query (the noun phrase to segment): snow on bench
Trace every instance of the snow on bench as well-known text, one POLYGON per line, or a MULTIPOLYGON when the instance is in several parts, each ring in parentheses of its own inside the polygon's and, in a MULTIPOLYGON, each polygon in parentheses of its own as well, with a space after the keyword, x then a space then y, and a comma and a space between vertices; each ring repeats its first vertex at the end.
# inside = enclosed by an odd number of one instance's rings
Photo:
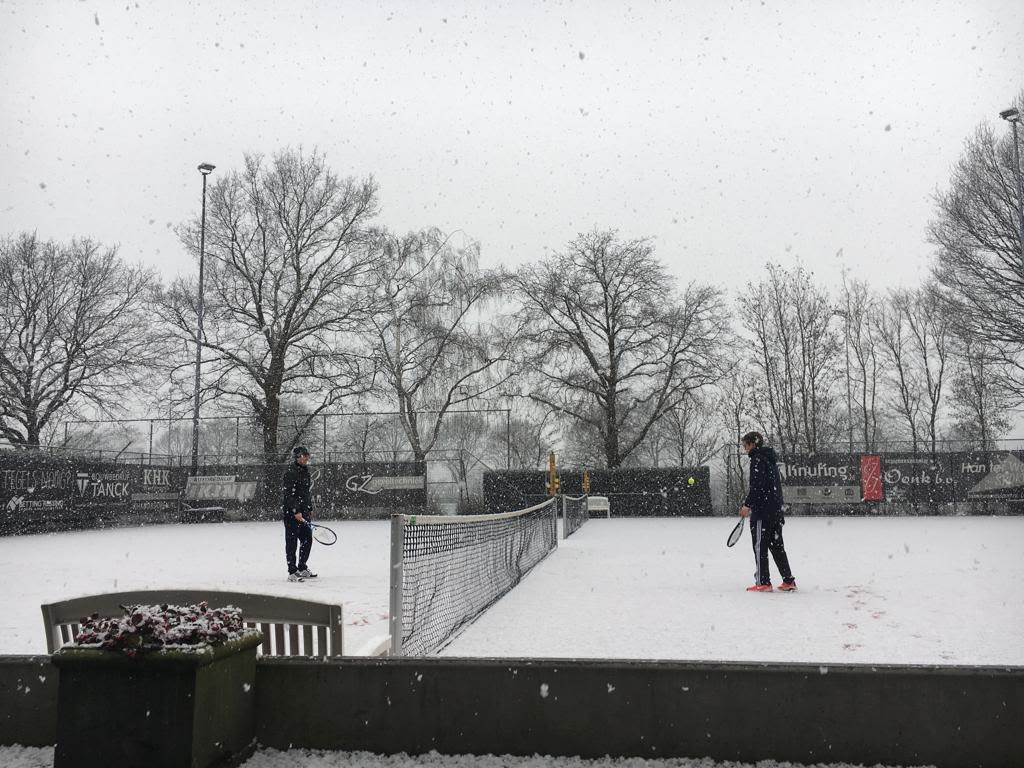
POLYGON ((606 517, 610 518, 610 506, 609 499, 605 496, 587 496, 587 502, 588 514, 592 517, 594 512, 604 512, 606 517))
POLYGON ((342 606, 285 597, 207 590, 148 590, 84 596, 41 606, 45 627, 48 653, 53 653, 62 645, 72 641, 80 630, 80 620, 95 613, 103 617, 114 617, 123 615, 122 605, 193 605, 204 601, 211 607, 233 606, 240 609, 246 626, 258 629, 263 633, 263 641, 258 651, 262 655, 285 656, 342 656, 342 606))

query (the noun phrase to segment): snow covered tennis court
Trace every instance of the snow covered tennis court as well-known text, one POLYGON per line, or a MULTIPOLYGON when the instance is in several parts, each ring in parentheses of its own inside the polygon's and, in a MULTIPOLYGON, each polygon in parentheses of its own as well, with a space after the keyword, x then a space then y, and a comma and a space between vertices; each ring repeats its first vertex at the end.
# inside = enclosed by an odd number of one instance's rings
MULTIPOLYGON (((800 589, 796 594, 747 594, 754 566, 747 536, 732 550, 724 545, 732 521, 720 518, 591 520, 445 650, 444 655, 565 657, 947 664, 1024 664, 1024 517, 792 518, 785 527, 787 546, 800 589), (753 642, 760 633, 771 640, 753 642)), ((0 579, 6 587, 0 619, 0 654, 46 653, 39 604, 91 593, 148 588, 206 588, 302 597, 344 605, 345 653, 355 654, 387 634, 389 522, 335 522, 341 541, 333 547, 315 546, 311 564, 321 577, 298 585, 286 582, 280 523, 174 525, 0 538, 0 579)))
MULTIPOLYGON (((593 519, 451 645, 444 655, 638 658, 884 663, 1024 665, 1023 518, 791 518, 784 532, 800 591, 796 594, 748 594, 742 589, 751 582, 752 559, 747 538, 731 550, 723 544, 732 522, 724 519, 593 519)), ((311 564, 322 577, 299 585, 285 582, 279 523, 148 527, 0 539, 0 576, 7 587, 0 625, 0 652, 7 654, 45 653, 40 603, 101 591, 169 587, 211 588, 297 596, 343 604, 346 653, 355 653, 387 633, 388 522, 336 522, 341 541, 334 548, 316 547, 311 564)), ((254 756, 248 767, 304 766, 452 764, 449 758, 380 758, 316 754, 300 759, 267 752, 254 756)), ((46 766, 46 751, 0 752, 5 765, 46 766)), ((503 762, 481 759, 471 765, 592 765, 586 761, 503 758, 503 762)), ((699 761, 622 761, 608 761, 620 766, 711 766, 699 761)))

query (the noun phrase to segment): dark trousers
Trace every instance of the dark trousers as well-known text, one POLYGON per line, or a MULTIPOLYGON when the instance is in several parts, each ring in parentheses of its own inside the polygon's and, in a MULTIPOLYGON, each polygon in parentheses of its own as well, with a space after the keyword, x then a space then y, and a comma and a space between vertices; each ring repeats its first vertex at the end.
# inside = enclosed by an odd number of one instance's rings
POLYGON ((750 520, 750 526, 756 571, 754 575, 756 584, 771 584, 769 569, 768 555, 769 551, 784 582, 794 581, 785 549, 782 532, 782 522, 777 520, 750 520))
POLYGON ((302 570, 306 568, 312 545, 312 531, 310 526, 296 520, 291 514, 284 518, 285 534, 285 552, 289 575, 297 570, 302 570), (296 547, 301 542, 298 555, 298 564, 296 564, 296 547))

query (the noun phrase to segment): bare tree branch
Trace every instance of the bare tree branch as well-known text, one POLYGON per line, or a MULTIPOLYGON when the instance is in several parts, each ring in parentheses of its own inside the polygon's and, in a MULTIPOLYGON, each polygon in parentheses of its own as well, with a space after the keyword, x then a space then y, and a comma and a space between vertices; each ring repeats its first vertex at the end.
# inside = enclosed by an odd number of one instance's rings
MULTIPOLYGON (((930 239, 938 248, 934 270, 942 300, 962 330, 961 335, 969 335, 987 355, 989 373, 1017 404, 1024 403, 1024 314, 1020 309, 1024 304, 1024 245, 1019 227, 1017 189, 1015 181, 1013 134, 1004 130, 997 132, 983 124, 967 142, 963 155, 953 172, 949 190, 936 194, 937 218, 930 226, 930 239)), ((1014 106, 1024 111, 1023 92, 1017 98, 1014 106)))
POLYGON ((117 256, 117 248, 105 248, 87 238, 66 244, 39 241, 35 234, 26 233, 0 241, 0 434, 16 445, 39 446, 42 432, 71 408, 89 406, 104 412, 119 412, 124 388, 139 380, 145 370, 161 356, 162 347, 146 319, 146 303, 153 279, 151 271, 127 265, 117 256))
POLYGON ((647 240, 620 241, 615 231, 596 231, 578 236, 563 253, 552 256, 536 266, 524 268, 512 277, 530 322, 524 334, 525 361, 538 385, 531 387, 529 397, 558 413, 569 417, 600 436, 605 465, 616 468, 644 443, 652 428, 688 395, 716 382, 722 374, 721 352, 728 342, 728 327, 719 290, 693 284, 678 293, 664 268, 654 256, 652 247, 647 240))
POLYGON ((774 263, 767 266, 768 275, 759 282, 750 284, 739 297, 740 313, 744 327, 754 340, 754 351, 751 361, 761 383, 751 394, 753 408, 777 443, 782 453, 795 452, 814 453, 831 443, 839 433, 835 391, 838 370, 839 344, 833 325, 833 309, 827 293, 812 282, 812 276, 800 267, 790 271, 774 263))
POLYGON ((500 275, 478 270, 479 244, 475 242, 456 248, 449 237, 434 229, 398 237, 382 230, 376 233, 375 313, 371 321, 373 346, 382 374, 385 397, 396 399, 402 425, 416 459, 423 460, 441 437, 446 415, 453 407, 481 398, 503 386, 513 374, 512 350, 519 336, 513 325, 484 317, 482 312, 500 293, 500 275), (428 424, 423 420, 427 413, 432 414, 428 424))
MULTIPOLYGON (((317 151, 307 155, 298 150, 284 150, 267 162, 261 155, 246 155, 245 169, 225 175, 214 184, 209 197, 206 242, 206 319, 201 343, 207 360, 203 386, 217 398, 225 398, 251 411, 262 433, 265 460, 277 461, 282 398, 290 398, 309 403, 307 423, 345 398, 370 390, 375 382, 372 361, 357 336, 372 309, 371 281, 374 255, 369 247, 368 224, 377 209, 377 187, 372 179, 338 178, 317 151)), ((161 306, 162 317, 181 339, 195 341, 197 291, 193 280, 178 280, 165 292, 161 306)), ((193 221, 179 232, 183 241, 198 258, 199 222, 193 221)), ((297 435, 309 426, 296 425, 297 435)))

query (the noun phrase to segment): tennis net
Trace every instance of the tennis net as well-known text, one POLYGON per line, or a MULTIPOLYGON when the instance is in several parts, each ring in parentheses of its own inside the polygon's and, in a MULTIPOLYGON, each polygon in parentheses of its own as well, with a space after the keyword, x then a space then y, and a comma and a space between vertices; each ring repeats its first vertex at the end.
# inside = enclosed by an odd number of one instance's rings
POLYGON ((588 497, 586 495, 578 497, 563 496, 563 538, 567 538, 579 529, 589 519, 588 510, 588 497))
POLYGON ((390 607, 391 655, 421 656, 441 650, 480 615, 517 584, 538 563, 557 547, 556 498, 526 509, 509 513, 471 516, 392 515, 390 607))

